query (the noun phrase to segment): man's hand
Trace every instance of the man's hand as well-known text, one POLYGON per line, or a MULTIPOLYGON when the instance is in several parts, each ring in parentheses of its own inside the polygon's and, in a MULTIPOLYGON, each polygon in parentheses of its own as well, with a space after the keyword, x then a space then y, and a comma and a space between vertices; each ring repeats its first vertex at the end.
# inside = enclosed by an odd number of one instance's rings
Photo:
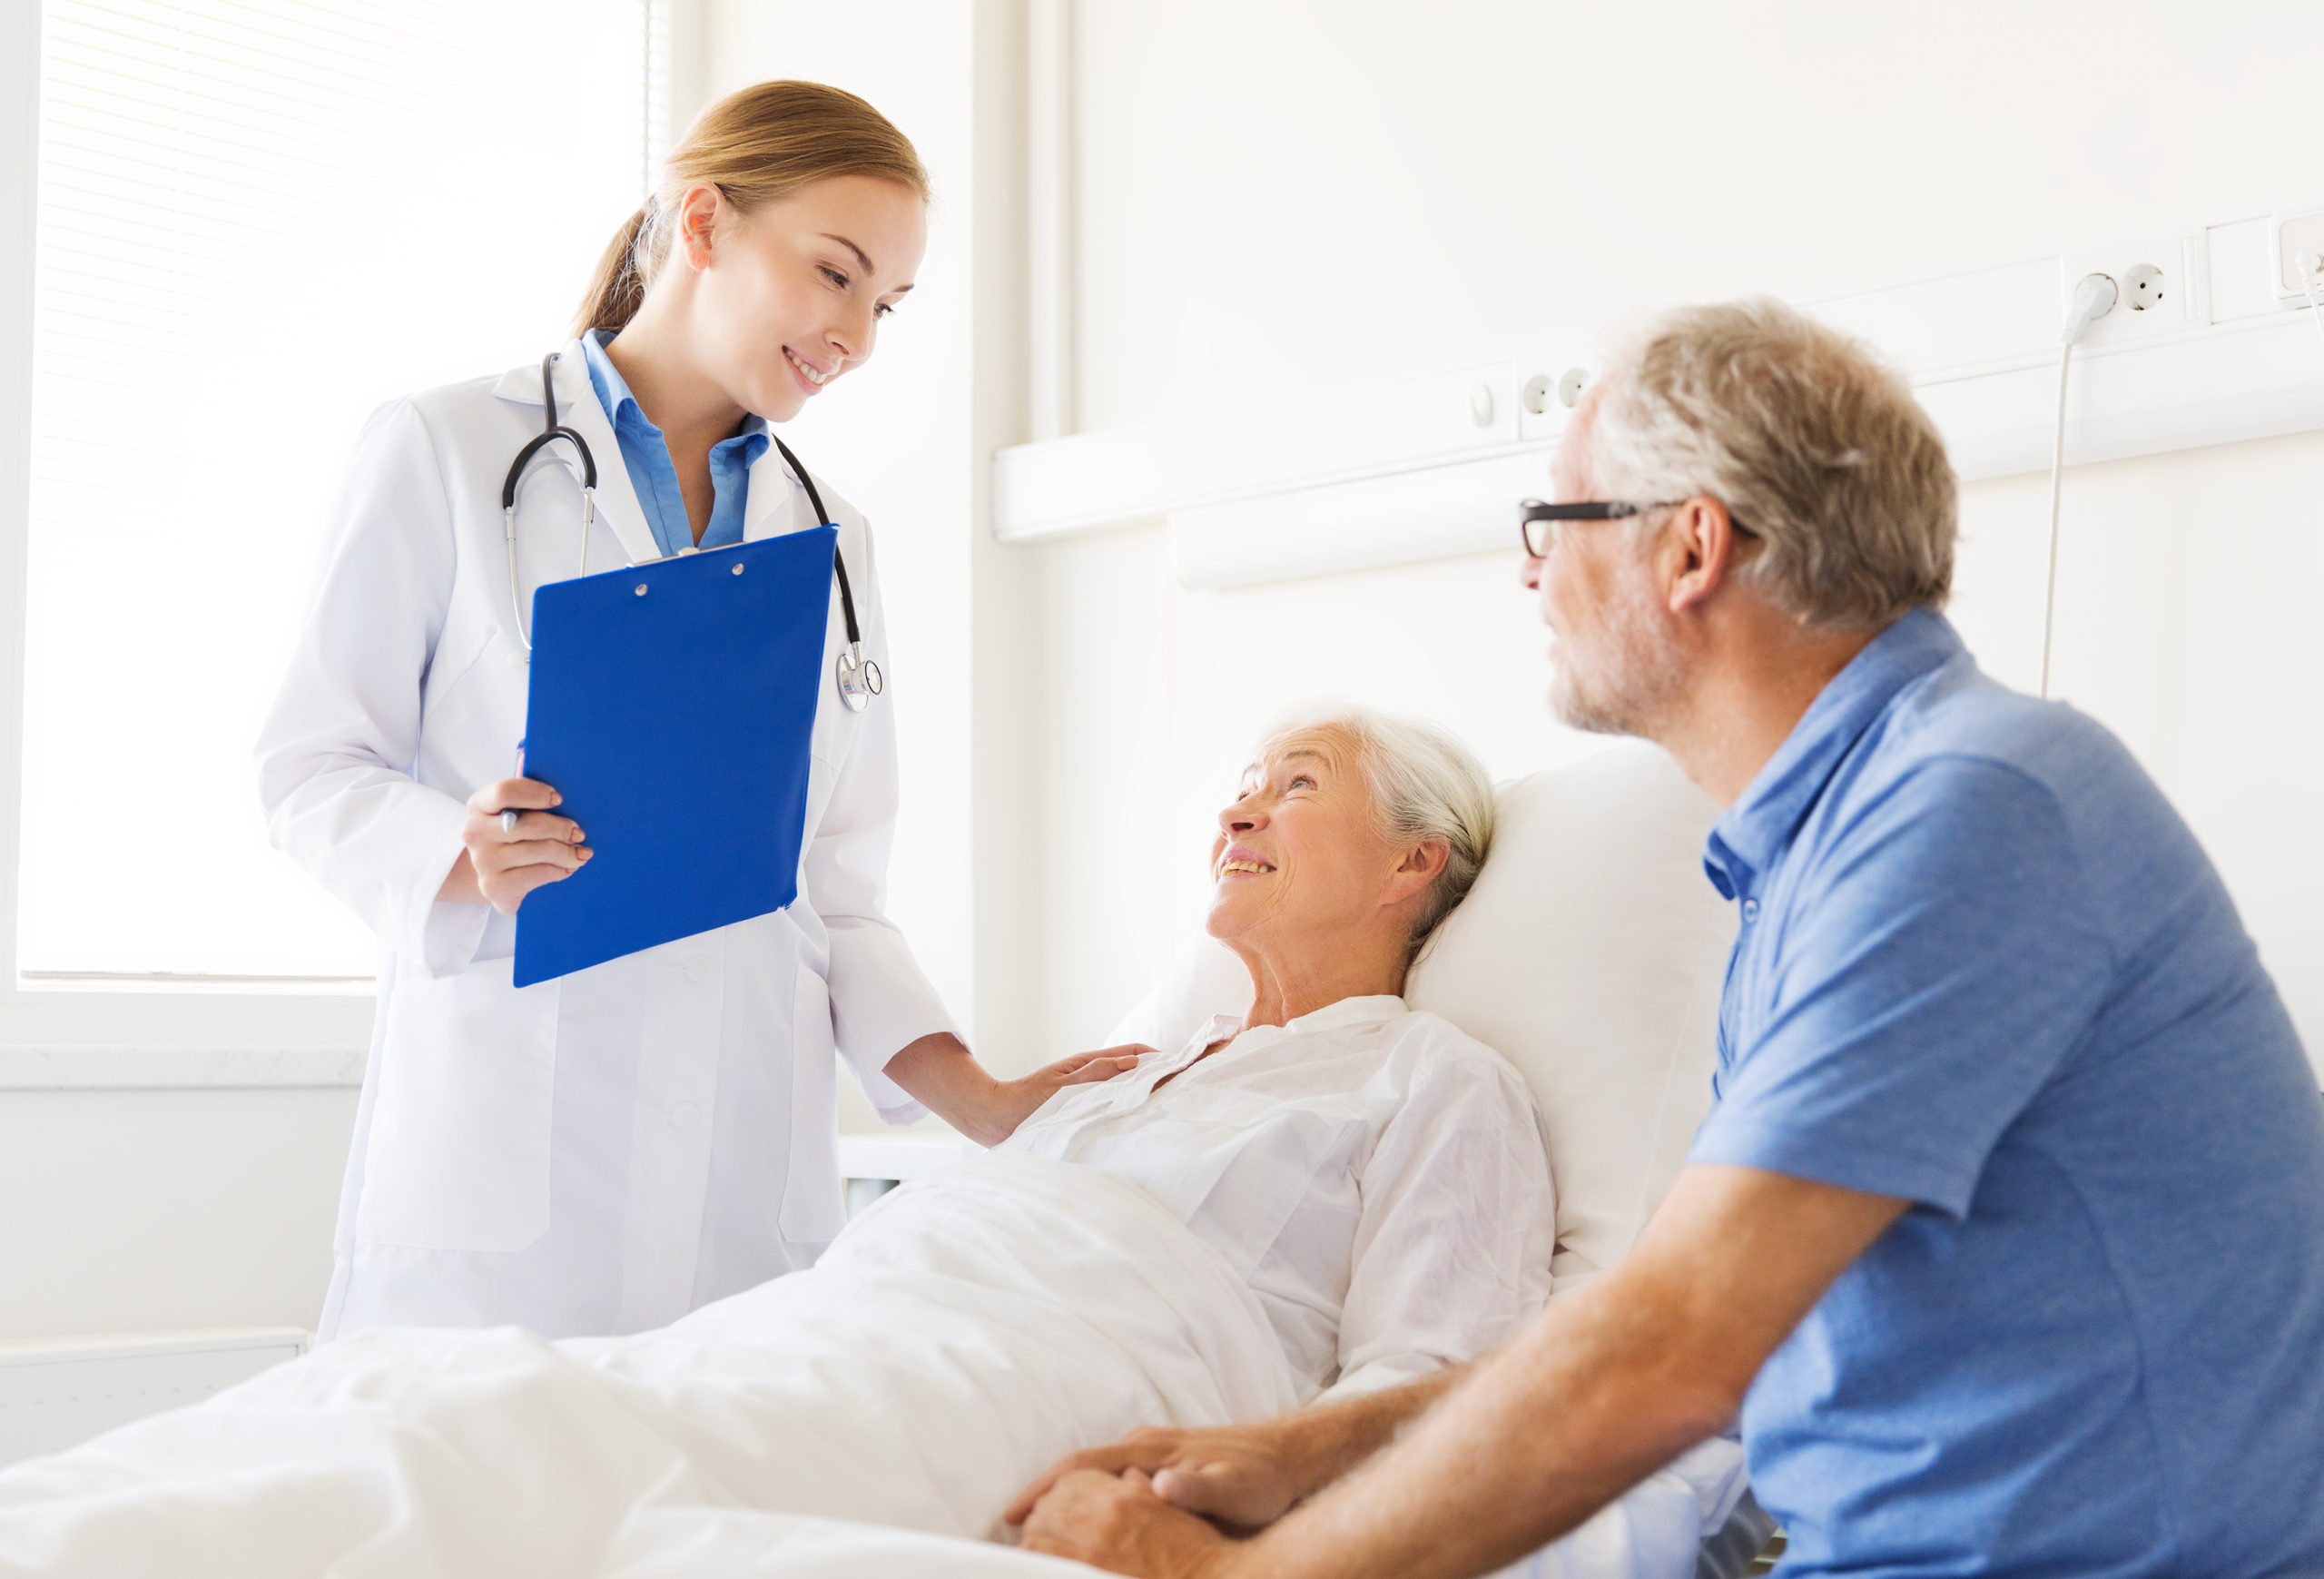
POLYGON ((1093 1469, 1072 1469, 1049 1485, 1026 1524, 1021 1545, 1025 1550, 1075 1559, 1139 1579, 1233 1579, 1236 1545, 1204 1521, 1161 1500, 1145 1473, 1132 1467, 1118 1476, 1093 1469))
POLYGON ((1270 1524, 1315 1488, 1295 1462, 1288 1434, 1278 1421, 1206 1429, 1144 1428, 1112 1445, 1075 1454, 1060 1461, 1024 1491, 1003 1516, 1009 1525, 1023 1524, 1048 1495, 1068 1478, 1096 1471, 1108 1479, 1129 1472, 1151 1480, 1153 1496, 1178 1509, 1247 1529, 1270 1524))

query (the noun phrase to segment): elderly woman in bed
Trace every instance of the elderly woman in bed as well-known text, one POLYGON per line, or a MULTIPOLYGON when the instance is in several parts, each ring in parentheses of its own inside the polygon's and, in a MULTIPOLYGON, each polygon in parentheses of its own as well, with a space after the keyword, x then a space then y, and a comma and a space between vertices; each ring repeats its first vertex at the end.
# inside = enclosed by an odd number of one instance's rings
POLYGON ((1473 883, 1490 847, 1493 798, 1483 769, 1458 740, 1426 724, 1347 710, 1275 735, 1246 769, 1212 842, 1209 931, 1249 969, 1254 998, 1246 1015, 1213 1019, 1177 1050, 1147 1057, 1134 1074, 1057 1092, 1000 1150, 1084 1164, 1139 1185, 1233 1263, 1259 1298, 1305 1387, 1346 1392, 1401 1383, 1492 1346, 1545 1298, 1553 1199, 1540 1120, 1521 1080, 1502 1059, 1435 1016, 1408 1010, 1400 998, 1410 962, 1473 883))
MULTIPOLYGON (((1145 1426, 1208 1426, 1278 1414, 1324 1391, 1374 1389, 1481 1353, 1520 1327, 1546 1297, 1553 1212, 1542 1126, 1522 1083, 1497 1055, 1398 997, 1410 962, 1485 859, 1493 803, 1485 775, 1462 746, 1433 728, 1346 713, 1275 735, 1246 770, 1213 839, 1210 930, 1249 966, 1253 1002, 1110 1082, 1063 1089, 993 1152, 889 1194, 853 1221, 814 1268, 711 1304, 655 1332, 549 1344, 518 1331, 367 1330, 189 1408, 129 1426, 68 1455, 0 1470, 0 1571, 21 1558, 54 1574, 169 1572, 181 1578, 319 1572, 354 1551, 376 1572, 648 1573, 724 1542, 780 1545, 803 1562, 850 1553, 843 1571, 954 1575, 1020 1561, 1016 1554, 908 1555, 872 1524, 961 1538, 998 1535, 1009 1499, 1058 1458, 1145 1426)), ((792 1573, 779 1554, 753 1574, 792 1573)))

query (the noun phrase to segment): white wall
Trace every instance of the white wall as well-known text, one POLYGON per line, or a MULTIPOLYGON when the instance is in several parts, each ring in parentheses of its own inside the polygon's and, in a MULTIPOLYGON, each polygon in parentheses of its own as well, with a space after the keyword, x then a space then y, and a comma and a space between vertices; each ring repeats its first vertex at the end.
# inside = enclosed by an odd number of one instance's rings
MULTIPOLYGON (((1266 5, 1084 0, 1075 14, 1076 383, 1084 428, 1159 420, 1591 338, 1662 303, 1765 291, 1801 300, 1915 279, 2150 222, 2231 218, 2324 195, 2313 131, 2314 62, 2324 57, 2324 11, 2247 2, 2191 13, 2152 0, 1900 7, 1814 0, 1764 6, 1474 0, 1423 9, 1380 0, 1266 5)), ((1434 715, 1464 731, 1499 774, 1525 771, 1590 747, 1542 717, 1543 646, 1512 554, 1217 594, 1177 591, 1158 528, 1038 548, 1049 736, 1031 788, 1051 855, 1031 873, 1050 1041, 1098 1037, 1191 923, 1208 822, 1255 731, 1287 699, 1319 691, 1434 715)), ((2311 591, 2324 565, 2324 437, 2309 436, 2073 470, 2067 480, 2056 688, 2121 732, 2181 806, 2223 869, 2320 1060, 2324 1060, 2324 859, 2302 830, 2324 760, 2297 676, 2319 672, 2311 591)), ((1967 489, 1956 619, 1990 669, 2028 688, 2037 677, 2046 487, 2030 477, 1967 489)))
POLYGON ((0 1099, 0 1340, 63 1335, 220 1327, 312 1327, 329 1278, 330 1231, 355 1110, 354 1090, 10 1091, 0 1099))

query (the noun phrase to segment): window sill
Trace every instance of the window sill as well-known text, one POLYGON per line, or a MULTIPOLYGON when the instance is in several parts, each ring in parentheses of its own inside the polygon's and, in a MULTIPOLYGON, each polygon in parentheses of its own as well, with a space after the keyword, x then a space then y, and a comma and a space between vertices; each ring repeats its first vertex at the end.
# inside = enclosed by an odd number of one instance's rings
POLYGON ((359 1087, 368 1053, 361 1047, 187 1048, 141 1046, 0 1047, 0 1092, 133 1090, 350 1089, 359 1087))

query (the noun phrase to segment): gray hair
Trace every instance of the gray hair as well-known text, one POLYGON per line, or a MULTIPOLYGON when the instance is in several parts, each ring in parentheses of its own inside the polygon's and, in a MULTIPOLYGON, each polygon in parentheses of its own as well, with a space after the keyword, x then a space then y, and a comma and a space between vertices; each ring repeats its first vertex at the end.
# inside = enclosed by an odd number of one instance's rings
POLYGON ((1489 853, 1495 822, 1493 786, 1480 760, 1454 734, 1424 719, 1386 715, 1358 706, 1334 704, 1304 710, 1274 729, 1261 746, 1264 754, 1294 735, 1326 730, 1344 735, 1354 744, 1383 837, 1403 845, 1441 838, 1448 845, 1448 860, 1413 921, 1407 958, 1414 961, 1443 919, 1468 894, 1489 853))
MULTIPOLYGON (((1853 340, 1769 299, 1679 309, 1661 318, 1610 368, 1596 394, 1590 452, 1597 483, 1608 498, 1649 503, 1710 495, 1762 544, 1738 575, 1803 625, 1877 628, 1918 606, 1942 607, 1950 591, 1957 516, 1955 477, 1935 426, 1901 378, 1853 340)), ((1636 523, 1642 539, 1652 517, 1636 523)))

